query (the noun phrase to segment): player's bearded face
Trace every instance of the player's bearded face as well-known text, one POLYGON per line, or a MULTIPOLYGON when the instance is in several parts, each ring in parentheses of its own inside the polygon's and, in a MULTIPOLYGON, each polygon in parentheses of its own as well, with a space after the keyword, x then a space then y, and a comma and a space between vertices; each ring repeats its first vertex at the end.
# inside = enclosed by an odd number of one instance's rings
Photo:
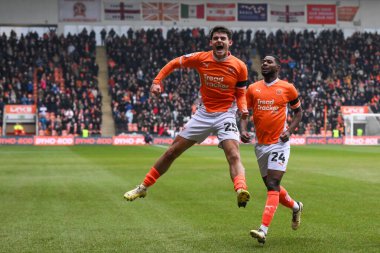
POLYGON ((279 67, 275 61, 276 60, 272 57, 265 57, 262 62, 261 68, 261 72, 263 76, 271 76, 276 74, 279 67))
POLYGON ((213 35, 212 39, 210 42, 210 46, 212 47, 213 51, 215 57, 219 59, 225 58, 227 56, 229 47, 232 45, 232 40, 229 40, 227 34, 225 33, 221 33, 215 32, 213 35))

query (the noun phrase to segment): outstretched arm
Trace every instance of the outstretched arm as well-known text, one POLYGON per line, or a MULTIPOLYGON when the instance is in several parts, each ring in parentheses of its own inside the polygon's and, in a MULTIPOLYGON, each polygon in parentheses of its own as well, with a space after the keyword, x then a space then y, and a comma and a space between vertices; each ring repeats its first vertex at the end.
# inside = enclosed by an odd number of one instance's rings
POLYGON ((182 57, 177 57, 169 62, 162 68, 153 81, 150 89, 151 93, 155 95, 159 95, 163 90, 164 86, 163 88, 162 80, 166 78, 169 74, 175 70, 175 69, 180 68, 181 64, 180 63, 180 58, 182 57))

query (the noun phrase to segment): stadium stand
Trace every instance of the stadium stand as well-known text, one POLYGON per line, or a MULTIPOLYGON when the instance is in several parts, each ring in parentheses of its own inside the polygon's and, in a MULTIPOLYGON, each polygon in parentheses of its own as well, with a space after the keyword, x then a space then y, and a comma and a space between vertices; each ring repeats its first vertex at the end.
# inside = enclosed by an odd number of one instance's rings
MULTIPOLYGON (((254 51, 259 55, 276 54, 282 59, 282 78, 294 83, 300 92, 305 113, 302 123, 298 130, 298 134, 315 135, 324 135, 324 111, 326 107, 328 121, 327 129, 330 136, 333 129, 339 129, 343 133, 343 121, 340 109, 341 105, 369 105, 373 112, 379 112, 379 84, 380 80, 379 65, 380 60, 379 35, 366 33, 356 33, 345 39, 341 30, 326 30, 317 34, 311 31, 289 32, 279 30, 275 33, 267 34, 263 31, 257 31, 251 40, 251 30, 233 32, 234 45, 231 52, 245 61, 250 70, 250 82, 256 81, 259 75, 251 68, 254 51)), ((186 69, 171 74, 165 82, 165 91, 157 101, 149 95, 149 87, 159 68, 175 56, 207 48, 205 34, 202 29, 184 30, 170 29, 165 40, 161 30, 147 30, 129 31, 127 36, 118 36, 113 33, 108 34, 106 45, 109 59, 110 89, 114 117, 118 133, 140 131, 148 131, 160 135, 167 130, 172 132, 180 129, 193 112, 198 95, 197 90, 199 83, 195 73, 186 69)))
POLYGON ((324 108, 327 107, 327 129, 330 133, 334 129, 343 129, 343 123, 340 106, 366 105, 370 106, 373 112, 378 112, 380 91, 379 87, 380 74, 379 70, 380 54, 380 47, 377 42, 380 38, 379 34, 361 33, 356 33, 345 39, 342 30, 326 30, 317 34, 307 30, 297 33, 278 30, 275 34, 271 33, 267 36, 261 32, 255 33, 255 44, 260 55, 271 53, 278 55, 282 60, 282 77, 296 84, 302 98, 305 112, 301 127, 298 132, 305 135, 321 134, 324 128, 324 108))
MULTIPOLYGON (((380 75, 379 68, 380 56, 379 35, 372 33, 356 33, 346 38, 341 30, 325 30, 318 33, 305 30, 300 32, 279 30, 268 34, 263 31, 240 30, 234 31, 232 53, 246 62, 249 69, 249 81, 253 82, 259 79, 258 66, 252 63, 263 54, 277 54, 282 60, 282 68, 281 77, 295 84, 300 93, 305 113, 297 134, 316 135, 324 135, 325 109, 327 113, 327 131, 330 136, 333 129, 339 129, 343 133, 343 119, 339 107, 346 105, 367 105, 373 113, 380 113, 380 75)), ((95 33, 84 31, 77 35, 58 36, 54 32, 46 33, 41 37, 34 33, 18 36, 13 32, 7 37, 4 33, 0 38, 0 121, 4 104, 37 104, 39 111, 39 135, 81 135, 82 129, 87 128, 92 136, 101 135, 102 107, 101 102, 102 98, 97 81, 98 67, 95 61, 95 33)), ((125 35, 117 35, 113 30, 109 31, 104 41, 108 54, 109 93, 112 99, 111 106, 117 134, 132 132, 149 132, 161 136, 172 136, 180 130, 195 110, 198 96, 198 76, 194 71, 186 69, 173 73, 165 81, 165 92, 158 98, 153 98, 149 93, 150 84, 159 69, 176 56, 208 48, 207 35, 203 29, 198 28, 181 30, 172 28, 165 35, 161 29, 133 30, 129 29, 125 35)))
POLYGON ((91 135, 101 135, 101 101, 102 97, 99 91, 97 80, 98 68, 95 62, 95 32, 89 34, 85 30, 78 35, 58 36, 53 32, 47 33, 40 37, 34 32, 18 38, 14 32, 8 38, 4 33, 0 39, 1 53, 0 87, 1 111, 4 104, 37 104, 39 115, 39 135, 81 135, 83 129, 88 129, 91 135))

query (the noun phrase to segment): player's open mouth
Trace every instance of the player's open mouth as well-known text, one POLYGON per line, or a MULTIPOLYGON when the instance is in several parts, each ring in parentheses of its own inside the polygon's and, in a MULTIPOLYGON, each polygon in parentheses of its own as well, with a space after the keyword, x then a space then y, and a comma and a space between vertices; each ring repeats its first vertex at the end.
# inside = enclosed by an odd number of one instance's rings
POLYGON ((217 51, 220 51, 224 49, 223 45, 217 45, 216 47, 217 51))

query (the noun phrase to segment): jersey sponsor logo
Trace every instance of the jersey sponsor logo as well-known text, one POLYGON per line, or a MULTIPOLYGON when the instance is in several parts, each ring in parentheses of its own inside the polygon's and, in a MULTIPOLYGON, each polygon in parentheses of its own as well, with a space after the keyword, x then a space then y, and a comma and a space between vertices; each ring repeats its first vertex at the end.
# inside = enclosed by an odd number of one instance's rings
POLYGON ((269 100, 265 100, 257 99, 257 109, 263 111, 270 111, 277 112, 279 109, 279 107, 273 104, 275 103, 274 99, 269 100))
POLYGON ((227 90, 229 87, 229 86, 223 83, 224 79, 224 77, 216 76, 212 76, 205 74, 203 75, 206 86, 213 88, 218 88, 223 90, 227 90))

